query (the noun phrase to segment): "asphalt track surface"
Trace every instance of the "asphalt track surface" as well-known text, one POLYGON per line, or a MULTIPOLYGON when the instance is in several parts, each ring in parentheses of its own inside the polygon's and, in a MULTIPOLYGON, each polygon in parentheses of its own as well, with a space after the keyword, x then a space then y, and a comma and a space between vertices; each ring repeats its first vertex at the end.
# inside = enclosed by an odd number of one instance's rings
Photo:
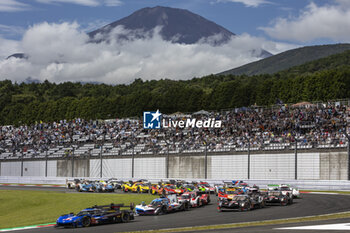
MULTIPOLYGON (((23 232, 29 233, 68 232, 80 232, 84 233, 99 232, 115 232, 136 231, 184 227, 222 224, 270 220, 307 216, 334 213, 346 211, 350 211, 350 195, 337 195, 315 194, 303 194, 302 199, 295 199, 293 205, 283 206, 274 206, 243 212, 232 211, 219 213, 217 210, 216 199, 216 195, 211 195, 212 204, 198 208, 192 208, 188 211, 171 213, 159 216, 136 216, 135 220, 128 223, 101 225, 84 228, 68 229, 50 227, 24 230, 23 232)), ((295 232, 287 230, 272 230, 275 226, 266 226, 257 228, 248 228, 224 230, 206 231, 204 232, 259 232, 257 229, 266 229, 260 232, 295 232)), ((34 190, 57 191, 67 192, 65 188, 33 187, 6 187, 0 186, 0 189, 23 190, 34 190)), ((296 232, 301 233, 302 231, 299 230, 296 232)), ((313 231, 306 231, 310 233, 313 231)), ((73 190, 68 192, 74 192, 73 190)))

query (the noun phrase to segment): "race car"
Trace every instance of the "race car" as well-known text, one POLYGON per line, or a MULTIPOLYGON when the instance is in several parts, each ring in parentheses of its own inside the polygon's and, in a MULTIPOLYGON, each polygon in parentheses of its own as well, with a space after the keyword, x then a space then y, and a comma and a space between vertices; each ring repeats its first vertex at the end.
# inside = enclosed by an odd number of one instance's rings
POLYGON ((265 201, 266 205, 269 205, 278 204, 282 206, 287 206, 285 205, 290 204, 292 203, 288 195, 284 195, 281 190, 272 190, 268 191, 266 196, 265 197, 265 201))
POLYGON ((116 178, 112 178, 108 180, 107 179, 107 183, 111 184, 113 185, 115 189, 121 189, 122 186, 124 182, 122 180, 114 179, 116 178))
POLYGON ((167 185, 162 186, 159 191, 159 194, 167 195, 176 194, 176 187, 174 185, 170 184, 165 184, 167 185))
POLYGON ((193 192, 199 190, 192 184, 186 184, 182 187, 186 190, 185 191, 189 192, 193 192))
POLYGON ((210 195, 198 192, 185 192, 178 198, 181 200, 186 200, 190 203, 190 207, 198 207, 206 205, 210 203, 210 195))
POLYGON ((69 189, 75 189, 78 184, 81 183, 81 180, 79 179, 70 180, 66 179, 66 187, 69 189))
POLYGON ((134 183, 132 186, 132 192, 145 193, 149 193, 150 191, 150 183, 144 183, 140 182, 138 183, 134 183))
POLYGON ((87 181, 85 181, 82 183, 77 184, 76 189, 79 192, 95 192, 96 188, 96 187, 93 182, 87 181))
POLYGON ((136 205, 135 210, 136 214, 141 215, 156 215, 165 214, 169 212, 179 211, 183 211, 188 210, 190 205, 189 205, 188 201, 184 200, 180 200, 178 199, 176 194, 172 194, 165 197, 158 198, 153 200, 148 206, 144 202, 139 205, 136 205))
POLYGON ((292 198, 300 198, 300 193, 298 189, 291 186, 292 185, 286 184, 280 184, 279 187, 281 191, 285 192, 289 192, 292 196, 292 198))
POLYGON ((231 200, 226 198, 221 198, 218 202, 218 211, 221 212, 225 209, 228 209, 242 211, 247 211, 256 208, 262 208, 263 206, 262 202, 257 202, 247 195, 235 195, 231 200))
POLYGON ((161 190, 162 186, 158 184, 152 184, 151 187, 151 194, 154 195, 161 193, 160 188, 161 190))
POLYGON ((205 188, 207 193, 211 193, 214 194, 215 192, 215 188, 209 185, 209 183, 207 182, 201 181, 203 182, 201 182, 198 184, 205 188))
POLYGON ((102 180, 98 182, 96 182, 94 183, 95 189, 94 187, 95 192, 113 192, 115 191, 115 187, 113 185, 102 180))
POLYGON ((121 187, 122 191, 127 192, 132 191, 132 187, 134 183, 132 181, 128 181, 130 182, 127 182, 123 184, 122 185, 121 187))
POLYGON ((130 210, 121 210, 121 207, 125 206, 122 204, 109 204, 111 205, 99 206, 94 206, 90 208, 85 209, 81 211, 75 215, 73 213, 67 214, 61 216, 57 219, 55 227, 88 227, 92 225, 95 225, 109 223, 128 222, 134 219, 133 208, 134 208, 133 204, 130 204, 130 210))
POLYGON ((218 197, 219 199, 224 198, 229 199, 227 200, 232 200, 234 196, 239 195, 245 194, 244 193, 244 191, 240 188, 227 188, 218 193, 218 197))
POLYGON ((280 184, 282 185, 271 184, 269 185, 268 186, 268 190, 276 190, 276 191, 278 190, 282 192, 282 194, 288 196, 289 205, 290 204, 294 203, 293 202, 294 195, 293 194, 293 189, 288 185, 280 184))
POLYGON ((224 188, 224 184, 222 184, 216 183, 218 184, 214 184, 215 194, 217 197, 218 195, 219 192, 224 192, 225 186, 224 188))

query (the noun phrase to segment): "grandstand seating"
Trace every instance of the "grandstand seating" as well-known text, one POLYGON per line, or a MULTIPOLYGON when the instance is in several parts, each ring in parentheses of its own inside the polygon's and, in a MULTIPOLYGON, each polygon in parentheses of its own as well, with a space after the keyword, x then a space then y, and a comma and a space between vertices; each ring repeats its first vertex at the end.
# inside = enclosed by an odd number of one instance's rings
MULTIPOLYGON (((141 119, 123 119, 103 121, 88 121, 80 119, 69 121, 63 120, 59 122, 34 124, 30 126, 0 126, 0 159, 11 159, 26 158, 55 158, 77 156, 89 156, 94 157, 101 156, 128 156, 134 154, 141 155, 191 153, 203 153, 206 148, 204 142, 206 140, 208 152, 241 152, 254 151, 272 151, 291 150, 295 149, 295 139, 297 143, 297 149, 307 150, 312 149, 341 149, 347 147, 348 142, 344 133, 345 125, 350 122, 350 102, 348 101, 311 104, 306 107, 300 106, 296 107, 284 105, 278 105, 267 108, 255 107, 239 108, 217 112, 209 112, 209 115, 193 115, 193 117, 204 119, 213 118, 223 121, 222 127, 218 129, 187 129, 183 130, 175 129, 144 130, 141 119)), ((173 116, 162 116, 171 118, 175 120, 173 116)))

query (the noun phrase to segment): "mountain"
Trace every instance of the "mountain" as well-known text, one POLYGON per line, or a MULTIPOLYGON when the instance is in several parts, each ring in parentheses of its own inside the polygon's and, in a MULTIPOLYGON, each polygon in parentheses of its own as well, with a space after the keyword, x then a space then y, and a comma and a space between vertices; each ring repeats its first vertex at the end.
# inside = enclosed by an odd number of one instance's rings
POLYGON ((235 34, 211 21, 206 19, 201 16, 184 9, 157 6, 152 8, 147 7, 139 10, 128 16, 89 33, 89 37, 93 38, 98 34, 102 34, 102 40, 115 28, 118 26, 124 26, 125 29, 132 30, 140 30, 140 37, 143 33, 151 30, 158 26, 162 26, 161 35, 164 40, 178 42, 176 43, 192 44, 197 42, 201 39, 220 34, 221 38, 216 38, 215 43, 220 44, 228 41, 235 34))
POLYGON ((219 75, 225 75, 229 74, 238 75, 246 75, 271 74, 281 71, 286 70, 292 67, 297 66, 319 59, 335 54, 341 53, 345 51, 350 50, 350 44, 330 44, 332 45, 309 46, 295 49, 284 52, 255 62, 244 65, 243 66, 219 73, 219 75))
POLYGON ((28 59, 28 55, 27 55, 23 53, 17 53, 13 54, 7 57, 6 59, 14 58, 23 59, 28 59))
POLYGON ((302 65, 292 67, 283 71, 279 72, 280 75, 284 75, 291 74, 295 75, 310 74, 326 70, 333 70, 337 69, 350 68, 350 50, 346 50, 345 52, 339 53, 323 58, 314 61, 308 62, 302 65))

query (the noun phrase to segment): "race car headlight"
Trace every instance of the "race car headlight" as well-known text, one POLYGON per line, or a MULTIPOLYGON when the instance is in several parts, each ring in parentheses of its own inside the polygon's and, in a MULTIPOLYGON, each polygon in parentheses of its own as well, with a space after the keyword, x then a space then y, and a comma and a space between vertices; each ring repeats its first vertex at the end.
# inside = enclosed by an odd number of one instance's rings
POLYGON ((241 207, 245 206, 244 205, 243 201, 241 204, 240 202, 241 207))

